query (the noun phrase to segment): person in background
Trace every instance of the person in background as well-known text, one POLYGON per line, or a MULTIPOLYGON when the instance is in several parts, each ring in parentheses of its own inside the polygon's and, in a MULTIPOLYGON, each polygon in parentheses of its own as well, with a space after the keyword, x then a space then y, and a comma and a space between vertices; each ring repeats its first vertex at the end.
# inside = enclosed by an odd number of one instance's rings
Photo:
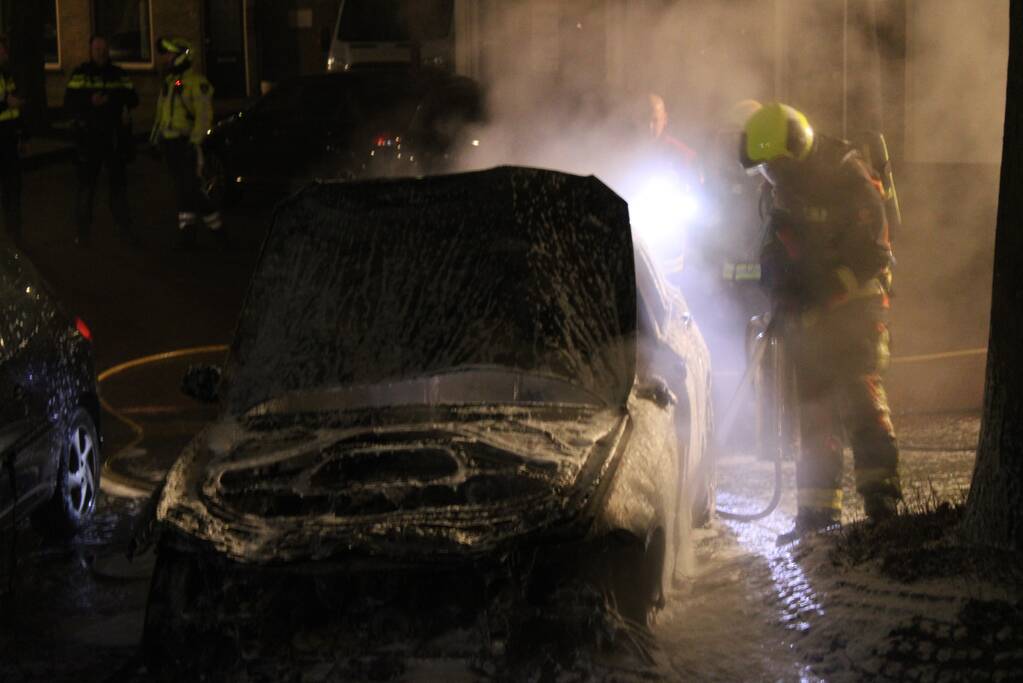
POLYGON ((654 149, 681 175, 689 182, 695 184, 702 183, 703 177, 697 152, 680 140, 671 135, 668 131, 669 120, 667 108, 662 97, 655 93, 647 93, 646 98, 648 108, 647 117, 647 124, 648 144, 654 149))
POLYGON ((19 96, 18 89, 10 70, 9 44, 5 36, 0 36, 0 201, 3 209, 5 230, 10 240, 18 246, 23 243, 21 201, 22 182, 21 175, 21 158, 26 152, 26 133, 21 112, 26 100, 19 96))
POLYGON ((227 246, 227 238, 219 209, 202 189, 203 159, 202 143, 212 125, 213 117, 212 99, 213 87, 206 78, 192 68, 192 46, 185 38, 164 38, 158 40, 159 65, 164 78, 157 104, 154 125, 150 138, 151 142, 161 147, 177 197, 178 209, 178 238, 175 246, 180 249, 195 248, 197 223, 201 220, 222 249, 227 246))
POLYGON ((77 151, 78 184, 75 209, 77 226, 75 244, 84 247, 90 245, 93 201, 101 169, 106 166, 109 186, 109 206, 122 240, 129 244, 138 244, 138 239, 132 227, 127 198, 126 165, 131 149, 130 112, 139 102, 134 86, 126 72, 110 62, 108 43, 102 36, 94 36, 90 42, 90 60, 76 68, 66 86, 64 106, 72 121, 77 151))

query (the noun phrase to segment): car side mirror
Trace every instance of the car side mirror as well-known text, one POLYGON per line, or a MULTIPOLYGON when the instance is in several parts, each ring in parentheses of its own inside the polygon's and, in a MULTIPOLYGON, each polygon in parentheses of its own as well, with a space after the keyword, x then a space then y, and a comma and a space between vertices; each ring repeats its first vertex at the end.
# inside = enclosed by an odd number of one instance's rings
POLYGON ((654 403, 660 408, 664 409, 677 403, 677 398, 662 378, 654 376, 643 380, 638 386, 636 390, 636 394, 638 398, 650 401, 654 403))
POLYGON ((219 402, 219 386, 222 374, 221 366, 211 365, 192 365, 187 370, 183 378, 181 387, 182 393, 199 402, 210 404, 219 402))

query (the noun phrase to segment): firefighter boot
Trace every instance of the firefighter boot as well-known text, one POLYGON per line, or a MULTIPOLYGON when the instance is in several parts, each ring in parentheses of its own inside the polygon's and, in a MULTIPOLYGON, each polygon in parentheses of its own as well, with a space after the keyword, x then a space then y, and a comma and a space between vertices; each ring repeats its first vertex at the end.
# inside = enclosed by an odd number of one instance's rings
POLYGON ((212 236, 217 247, 222 250, 226 250, 229 245, 226 231, 220 211, 214 211, 203 216, 203 220, 204 224, 212 236))
POLYGON ((840 513, 836 510, 800 507, 797 513, 793 529, 788 532, 779 535, 775 542, 779 546, 787 545, 810 534, 824 532, 836 529, 841 526, 840 513))
POLYGON ((189 251, 195 249, 196 245, 196 226, 191 224, 179 228, 177 239, 175 243, 175 249, 185 251, 189 251))
POLYGON ((897 508, 898 498, 892 495, 885 493, 878 492, 864 495, 864 509, 869 521, 874 524, 878 524, 889 520, 893 518, 897 515, 897 508))

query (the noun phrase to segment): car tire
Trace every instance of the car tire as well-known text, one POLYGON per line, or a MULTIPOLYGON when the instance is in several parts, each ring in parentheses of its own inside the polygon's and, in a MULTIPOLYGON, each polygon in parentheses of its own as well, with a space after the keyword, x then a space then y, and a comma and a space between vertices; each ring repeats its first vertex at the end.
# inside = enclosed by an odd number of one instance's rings
POLYGON ((53 497, 33 516, 33 521, 40 532, 51 537, 67 538, 73 535, 94 512, 100 485, 100 444, 96 428, 92 418, 86 410, 79 408, 72 415, 61 435, 56 481, 53 497))
POLYGON ((160 541, 156 549, 156 558, 146 605, 142 641, 142 654, 149 674, 157 680, 177 681, 186 680, 199 680, 203 675, 210 676, 216 671, 230 670, 236 661, 230 642, 210 608, 210 601, 215 599, 211 584, 216 584, 219 578, 200 565, 200 558, 194 553, 180 551, 165 541, 160 541))
POLYGON ((196 561, 188 554, 179 552, 162 542, 156 549, 156 558, 146 605, 142 644, 143 657, 149 673, 159 680, 170 680, 181 675, 198 674, 200 662, 192 656, 199 639, 189 628, 191 607, 195 600, 198 582, 196 561))
MULTIPOLYGON (((712 431, 712 418, 708 415, 703 428, 705 434, 703 454, 692 476, 692 484, 687 486, 692 493, 691 521, 693 529, 707 527, 713 519, 716 507, 716 451, 712 431)), ((692 445, 691 428, 692 402, 689 408, 684 414, 684 419, 677 419, 676 428, 680 457, 688 459, 691 455, 689 451, 692 445)))
POLYGON ((642 626, 648 626, 656 609, 663 605, 662 579, 665 551, 664 534, 658 529, 645 544, 630 534, 620 534, 610 540, 611 546, 609 569, 610 586, 618 613, 623 617, 642 626))
POLYGON ((692 513, 692 523, 694 528, 703 528, 709 526, 714 517, 716 509, 716 450, 712 445, 708 444, 696 475, 692 513))
POLYGON ((221 155, 215 152, 205 152, 202 177, 203 191, 216 207, 223 208, 229 208, 237 203, 237 191, 230 179, 226 166, 221 155))

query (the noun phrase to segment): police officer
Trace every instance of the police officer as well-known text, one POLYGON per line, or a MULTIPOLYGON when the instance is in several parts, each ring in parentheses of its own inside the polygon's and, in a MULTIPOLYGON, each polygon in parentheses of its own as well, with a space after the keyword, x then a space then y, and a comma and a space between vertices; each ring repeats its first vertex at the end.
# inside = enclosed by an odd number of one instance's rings
POLYGON ((203 154, 202 142, 211 126, 213 118, 212 102, 213 88, 206 78, 192 69, 192 49, 189 42, 181 38, 161 38, 158 42, 159 62, 164 78, 157 104, 151 142, 159 144, 165 157, 178 202, 178 248, 189 249, 195 247, 196 227, 200 219, 221 246, 226 246, 226 235, 219 210, 202 189, 203 154))
POLYGON ((0 37, 0 199, 3 208, 5 229, 10 239, 20 246, 22 238, 21 203, 21 179, 20 158, 23 152, 26 137, 20 110, 26 102, 18 95, 17 87, 9 68, 9 49, 6 37, 0 37))
POLYGON ((762 280, 782 318, 781 335, 795 367, 802 450, 797 466, 798 511, 794 530, 778 538, 784 544, 808 532, 839 524, 842 505, 843 426, 854 452, 856 483, 868 517, 875 522, 894 516, 901 491, 897 468, 898 448, 881 376, 888 363, 888 332, 885 324, 892 258, 881 184, 860 156, 848 143, 816 134, 804 115, 790 106, 774 103, 758 109, 745 123, 739 157, 749 172, 760 172, 770 185, 772 194, 761 258, 762 280))
POLYGON ((106 165, 109 185, 109 207, 120 232, 121 239, 130 244, 138 243, 131 224, 126 193, 126 162, 131 150, 130 110, 136 107, 139 101, 134 86, 125 71, 110 62, 108 43, 102 36, 94 36, 90 42, 90 61, 83 63, 72 74, 65 91, 65 108, 72 120, 77 147, 78 187, 76 201, 77 235, 74 243, 80 246, 90 245, 93 200, 101 169, 106 165))

